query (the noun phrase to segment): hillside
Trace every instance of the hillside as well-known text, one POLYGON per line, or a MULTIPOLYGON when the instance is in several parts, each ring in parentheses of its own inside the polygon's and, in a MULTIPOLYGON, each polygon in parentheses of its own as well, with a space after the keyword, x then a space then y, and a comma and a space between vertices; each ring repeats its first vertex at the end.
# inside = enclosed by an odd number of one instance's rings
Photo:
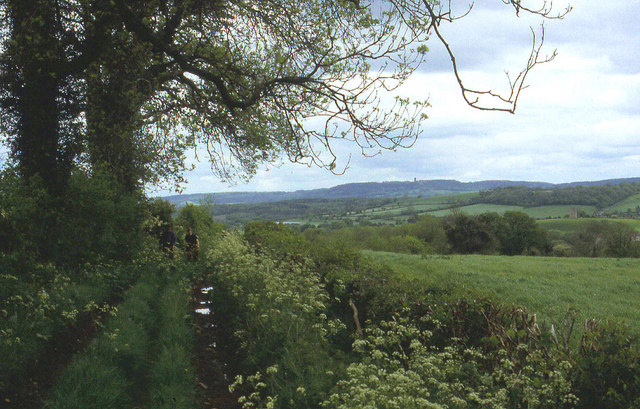
POLYGON ((626 179, 613 179, 597 181, 590 181, 555 184, 543 182, 516 181, 502 180, 490 180, 475 182, 462 182, 454 180, 429 180, 394 182, 375 182, 343 184, 330 188, 307 190, 300 190, 292 192, 281 191, 269 192, 238 192, 202 193, 167 196, 162 198, 180 207, 187 203, 198 203, 205 199, 218 204, 241 204, 273 202, 302 199, 331 199, 354 198, 373 198, 433 196, 469 192, 483 191, 512 186, 523 186, 529 188, 542 188, 549 189, 559 187, 615 185, 623 183, 631 183, 640 182, 640 178, 628 178, 626 179))

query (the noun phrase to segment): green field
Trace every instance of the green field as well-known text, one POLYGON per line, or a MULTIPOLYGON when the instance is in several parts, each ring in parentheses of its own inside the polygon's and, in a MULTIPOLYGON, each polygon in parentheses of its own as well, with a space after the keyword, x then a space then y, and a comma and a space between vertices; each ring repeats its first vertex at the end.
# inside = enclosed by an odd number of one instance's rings
POLYGON ((607 209, 605 213, 621 212, 623 213, 631 210, 632 212, 635 211, 636 207, 640 206, 640 194, 636 194, 627 198, 621 202, 607 209))
MULTIPOLYGON (((367 203, 366 200, 351 199, 352 203, 347 206, 343 204, 344 199, 326 202, 321 206, 312 209, 300 206, 298 202, 288 204, 284 202, 276 206, 271 203, 251 206, 257 207, 250 212, 247 220, 259 218, 270 220, 283 220, 296 223, 317 225, 344 222, 354 223, 395 224, 404 223, 418 216, 427 215, 438 217, 444 217, 450 215, 454 208, 469 215, 477 215, 488 212, 496 212, 502 214, 507 211, 519 211, 545 223, 552 223, 543 227, 564 232, 570 232, 579 229, 582 222, 576 222, 566 219, 559 221, 557 225, 553 224, 556 220, 550 222, 544 219, 560 219, 568 217, 572 208, 576 208, 579 212, 592 216, 597 210, 596 206, 580 205, 552 205, 528 207, 510 204, 506 205, 486 203, 467 204, 479 195, 476 191, 471 193, 451 194, 439 196, 389 198, 383 203, 367 203), (275 211, 271 213, 262 211, 260 207, 274 207, 275 211), (298 215, 293 216, 297 212, 287 207, 295 205, 301 208, 298 215), (291 214, 293 217, 281 217, 285 214, 291 214), (349 207, 358 209, 349 211, 349 207)), ((640 205, 640 194, 629 197, 608 211, 626 211, 640 205)), ((631 223, 633 227, 640 231, 640 223, 635 223, 625 218, 624 223, 631 223)))
POLYGON ((581 211, 588 215, 591 215, 596 212, 596 207, 592 206, 580 205, 552 205, 550 206, 544 206, 525 208, 521 211, 536 219, 543 219, 548 217, 557 218, 568 217, 572 208, 576 208, 579 212, 581 211))
POLYGON ((539 220, 538 223, 541 227, 547 230, 555 230, 564 233, 570 233, 575 232, 583 228, 586 223, 601 221, 607 221, 613 223, 623 223, 628 225, 640 232, 640 219, 622 219, 580 218, 578 219, 559 219, 539 220))
MULTIPOLYGON (((477 215, 488 212, 492 212, 503 213, 507 211, 522 211, 524 207, 518 206, 507 205, 485 204, 473 204, 475 205, 464 206, 456 208, 460 211, 470 215, 477 215)), ((441 210, 429 212, 428 214, 433 216, 440 217, 447 216, 454 210, 450 209, 445 210, 441 210)))
POLYGON ((640 259, 588 258, 517 257, 469 255, 433 256, 425 258, 419 256, 367 251, 367 255, 379 262, 388 265, 400 278, 421 280, 426 286, 476 292, 506 302, 524 306, 544 320, 557 320, 570 308, 578 309, 580 320, 591 318, 621 320, 636 328, 640 323, 640 259))
MULTIPOLYGON (((568 217, 570 212, 571 208, 575 208, 588 214, 593 214, 597 209, 593 206, 583 206, 561 205, 545 206, 531 207, 527 208, 522 206, 508 205, 486 204, 481 203, 472 205, 459 207, 458 210, 470 215, 476 215, 487 212, 492 212, 503 213, 506 211, 520 211, 536 219, 553 218, 568 217)), ((451 213, 451 209, 443 210, 430 211, 428 214, 439 217, 445 216, 451 213)))

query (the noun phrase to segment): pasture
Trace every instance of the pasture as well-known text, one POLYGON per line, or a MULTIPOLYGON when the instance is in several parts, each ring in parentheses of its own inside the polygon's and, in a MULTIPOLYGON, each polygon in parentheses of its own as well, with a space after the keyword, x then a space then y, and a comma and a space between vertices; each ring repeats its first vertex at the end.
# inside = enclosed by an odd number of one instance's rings
POLYGON ((634 212, 640 205, 640 194, 636 194, 631 196, 611 207, 606 210, 605 213, 622 212, 620 213, 629 212, 634 212))
POLYGON ((580 218, 578 219, 557 219, 539 220, 537 221, 538 225, 546 230, 554 230, 563 233, 573 233, 583 228, 588 223, 605 221, 613 223, 622 223, 631 227, 640 232, 640 219, 613 219, 591 218, 580 218))
POLYGON ((413 255, 366 251, 366 255, 378 262, 389 266, 400 279, 416 280, 426 287, 444 288, 453 292, 471 292, 497 300, 524 306, 546 322, 558 322, 570 308, 578 310, 579 322, 591 318, 605 320, 612 319, 622 321, 637 329, 640 322, 640 259, 590 258, 564 258, 552 257, 459 255, 422 257, 413 255))

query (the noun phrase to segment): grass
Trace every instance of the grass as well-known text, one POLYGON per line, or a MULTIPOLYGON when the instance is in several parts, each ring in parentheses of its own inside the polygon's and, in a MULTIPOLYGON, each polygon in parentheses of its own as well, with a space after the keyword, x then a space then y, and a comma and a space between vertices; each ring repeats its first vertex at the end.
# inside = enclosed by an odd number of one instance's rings
POLYGON ((631 210, 632 212, 635 211, 636 207, 640 206, 640 194, 636 194, 627 198, 621 202, 612 207, 607 209, 606 213, 620 212, 622 213, 631 210))
POLYGON ((564 233, 570 233, 575 232, 583 228, 587 223, 594 222, 607 221, 613 223, 624 223, 640 232, 640 219, 617 219, 585 218, 580 218, 576 219, 559 219, 539 220, 538 222, 539 226, 547 230, 555 230, 564 233))
POLYGON ((550 217, 554 218, 559 217, 568 217, 572 208, 576 208, 578 212, 582 211, 588 215, 591 215, 596 212, 596 206, 576 205, 552 205, 548 206, 541 206, 537 207, 525 208, 521 211, 534 218, 539 219, 550 217))
MULTIPOLYGON (((524 207, 518 206, 507 205, 487 204, 473 204, 475 205, 463 206, 456 209, 470 215, 476 215, 481 214, 487 212, 494 212, 503 213, 506 211, 522 211, 524 207)), ((427 213, 433 216, 440 217, 448 215, 452 212, 452 209, 445 210, 440 210, 427 213)))
MULTIPOLYGON (((569 205, 564 205, 542 206, 526 208, 521 206, 489 204, 480 203, 472 205, 459 207, 458 210, 470 215, 476 215, 487 212, 492 212, 503 213, 506 211, 519 211, 537 219, 551 218, 568 217, 571 209, 575 207, 579 211, 583 211, 587 214, 593 214, 596 210, 595 206, 569 205)), ((428 214, 439 217, 449 215, 452 211, 452 209, 430 211, 428 214)))
POLYGON ((180 278, 185 276, 185 271, 160 265, 146 268, 139 283, 126 292, 124 301, 119 305, 116 313, 108 320, 102 333, 83 351, 76 355, 70 365, 64 370, 53 389, 45 407, 50 409, 63 408, 128 408, 139 407, 180 409, 194 407, 195 387, 192 350, 193 340, 192 328, 185 318, 189 313, 187 283, 180 278))
POLYGON ((545 320, 559 320, 569 308, 577 309, 581 320, 589 318, 620 320, 637 328, 640 320, 640 260, 635 259, 534 257, 520 256, 515 257, 471 255, 435 256, 424 258, 418 256, 366 251, 367 255, 379 262, 390 266, 398 277, 409 280, 417 279, 429 287, 443 288, 455 291, 470 291, 491 297, 497 300, 524 306, 545 320))

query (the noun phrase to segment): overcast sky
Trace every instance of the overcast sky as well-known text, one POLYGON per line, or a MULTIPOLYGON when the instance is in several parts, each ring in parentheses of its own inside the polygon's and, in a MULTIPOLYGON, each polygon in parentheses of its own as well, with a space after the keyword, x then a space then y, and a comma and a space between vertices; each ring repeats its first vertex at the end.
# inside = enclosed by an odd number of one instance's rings
MULTIPOLYGON (((494 179, 564 182, 640 176, 640 31, 638 23, 640 0, 575 0, 572 11, 563 21, 546 21, 546 51, 558 49, 558 57, 552 62, 538 67, 529 76, 529 88, 523 91, 516 114, 476 111, 464 104, 443 48, 433 41, 428 60, 401 91, 404 95, 423 99, 428 96, 432 106, 422 134, 412 148, 382 154, 372 158, 361 157, 355 147, 341 145, 338 149, 343 158, 352 157, 345 175, 336 176, 327 171, 302 165, 263 166, 249 183, 230 186, 212 175, 206 162, 199 163, 195 171, 189 173, 185 193, 239 191, 289 191, 329 187, 352 182, 405 180, 452 179, 467 181, 494 179)), ((504 71, 517 72, 526 61, 530 47, 530 24, 539 24, 537 19, 516 19, 511 8, 504 6, 500 0, 479 0, 469 16, 446 29, 445 33, 457 56, 462 76, 470 87, 500 89, 506 82, 504 71)), ((555 7, 563 7, 563 2, 554 2, 555 7)), ((153 194, 170 194, 167 190, 153 194)))

